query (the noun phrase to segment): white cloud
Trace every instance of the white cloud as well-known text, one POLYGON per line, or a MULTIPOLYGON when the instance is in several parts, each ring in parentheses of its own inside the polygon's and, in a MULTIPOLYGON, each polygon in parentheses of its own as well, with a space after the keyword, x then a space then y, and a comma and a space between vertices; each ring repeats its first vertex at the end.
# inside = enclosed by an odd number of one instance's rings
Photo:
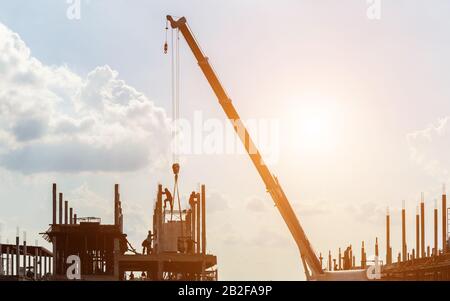
POLYGON ((24 173, 99 171, 134 171, 156 163, 168 153, 170 134, 169 121, 164 110, 158 107, 144 95, 119 78, 119 74, 108 66, 97 67, 84 79, 65 66, 46 66, 32 56, 30 50, 17 34, 0 24, 0 164, 7 169, 24 173))
POLYGON ((246 242, 251 246, 267 247, 268 246, 273 247, 277 247, 282 248, 291 243, 291 239, 288 235, 286 231, 280 232, 276 232, 272 230, 269 226, 265 225, 261 225, 257 232, 250 241, 246 242))
MULTIPOLYGON (((101 218, 102 224, 112 224, 114 221, 114 213, 113 198, 109 199, 102 196, 91 190, 88 184, 85 183, 69 192, 64 197, 69 200, 69 206, 74 207, 74 212, 78 214, 78 217, 96 217, 101 218)), ((126 195, 121 197, 123 214, 124 214, 124 231, 127 235, 128 239, 132 245, 140 252, 140 242, 145 238, 150 227, 152 210, 145 210, 139 201, 134 200, 134 201, 128 199, 126 195)), ((112 191, 113 187, 111 187, 111 195, 112 191)))
POLYGON ((300 201, 294 201, 292 205, 295 211, 298 213, 299 217, 307 217, 312 216, 323 215, 328 214, 332 212, 332 209, 337 209, 338 206, 329 202, 315 200, 317 201, 307 200, 304 200, 300 201))
MULTIPOLYGON (((368 201, 366 202, 362 202, 358 204, 350 204, 346 206, 345 211, 360 224, 363 223, 368 223, 376 225, 383 225, 385 220, 386 213, 387 207, 377 202, 368 201)), ((396 210, 391 210, 394 215, 396 210)))
POLYGON ((439 119, 436 124, 431 124, 427 127, 425 129, 414 132, 407 135, 407 141, 409 146, 411 159, 424 168, 427 173, 441 181, 445 182, 449 179, 450 157, 447 152, 450 148, 450 130, 449 117, 444 117, 446 118, 439 119))
POLYGON ((260 213, 265 212, 267 212, 267 209, 270 207, 266 204, 267 200, 264 200, 258 197, 251 197, 247 199, 246 204, 246 209, 252 212, 260 213))
POLYGON ((207 203, 207 207, 208 213, 215 213, 225 211, 230 209, 228 197, 216 191, 212 191, 206 198, 208 200, 207 203))

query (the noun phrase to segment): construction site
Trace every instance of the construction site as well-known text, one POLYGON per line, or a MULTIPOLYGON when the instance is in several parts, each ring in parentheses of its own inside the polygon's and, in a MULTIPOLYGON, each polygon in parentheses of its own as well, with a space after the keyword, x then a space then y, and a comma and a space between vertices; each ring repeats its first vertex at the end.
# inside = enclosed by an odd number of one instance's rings
MULTIPOLYGON (((174 179, 174 189, 160 183, 155 189, 151 229, 142 229, 142 245, 134 246, 130 243, 124 230, 124 217, 127 213, 122 208, 122 197, 119 184, 111 188, 114 192, 114 198, 111 202, 114 214, 114 224, 103 224, 101 217, 93 217, 84 211, 82 216, 75 205, 65 200, 63 192, 59 191, 56 183, 49 183, 52 197, 52 212, 49 226, 39 234, 52 246, 50 250, 27 242, 25 236, 17 232, 15 244, 0 244, 0 281, 65 281, 69 280, 90 281, 176 281, 220 281, 217 255, 207 253, 207 204, 215 200, 206 200, 206 185, 200 185, 198 191, 194 189, 185 202, 188 206, 183 209, 178 185, 180 166, 176 158, 172 167, 174 179)), ((405 205, 401 212, 401 250, 393 250, 391 243, 392 236, 390 211, 386 213, 385 236, 386 249, 383 255, 377 238, 373 248, 375 257, 369 260, 367 254, 368 247, 363 240, 360 248, 350 245, 323 253, 317 253, 314 249, 295 212, 279 181, 266 164, 210 63, 209 59, 202 51, 184 17, 178 18, 167 16, 167 30, 172 30, 184 37, 202 72, 217 98, 220 105, 242 143, 263 183, 260 189, 266 189, 298 248, 299 254, 298 260, 304 271, 308 281, 333 281, 348 280, 363 281, 450 280, 449 217, 445 189, 441 197, 440 208, 435 207, 433 224, 434 230, 433 245, 426 245, 425 201, 423 196, 416 214, 415 243, 408 243, 406 239, 407 226, 405 205)), ((168 53, 169 46, 166 40, 163 52, 168 53)), ((177 117, 177 102, 174 106, 174 121, 177 117)))
POLYGON ((37 246, 27 246, 26 238, 22 243, 18 233, 15 244, 1 244, 1 280, 45 280, 62 281, 71 279, 75 280, 96 281, 133 280, 165 280, 210 281, 217 280, 217 257, 206 253, 206 188, 203 184, 200 191, 193 191, 190 196, 188 208, 175 208, 172 193, 161 185, 158 186, 154 204, 153 219, 153 231, 149 230, 142 243, 142 252, 137 251, 127 240, 127 236, 123 231, 123 216, 120 193, 118 183, 114 188, 114 224, 102 224, 100 217, 79 217, 74 208, 69 206, 69 202, 64 200, 64 194, 57 191, 57 184, 52 185, 52 220, 49 229, 41 234, 52 246, 52 251, 37 246), (73 265, 73 278, 66 272, 73 265), (70 256, 77 256, 73 262, 70 256))
POLYGON ((325 265, 326 270, 344 273, 348 272, 367 271, 360 279, 392 281, 424 281, 428 280, 435 281, 450 281, 449 226, 450 209, 447 205, 445 186, 441 198, 441 205, 439 211, 437 200, 433 212, 433 245, 426 245, 425 199, 422 193, 420 204, 417 208, 415 218, 415 242, 409 245, 407 241, 407 234, 406 210, 404 202, 399 218, 401 222, 401 248, 396 254, 391 245, 391 215, 388 208, 386 215, 385 250, 383 257, 379 247, 379 237, 375 239, 373 250, 374 257, 369 260, 367 254, 368 246, 362 240, 360 250, 353 249, 352 245, 338 249, 336 258, 332 254, 332 250, 328 251, 328 258, 324 258, 321 252, 319 256, 321 266, 325 265), (369 265, 374 268, 367 273, 369 265))

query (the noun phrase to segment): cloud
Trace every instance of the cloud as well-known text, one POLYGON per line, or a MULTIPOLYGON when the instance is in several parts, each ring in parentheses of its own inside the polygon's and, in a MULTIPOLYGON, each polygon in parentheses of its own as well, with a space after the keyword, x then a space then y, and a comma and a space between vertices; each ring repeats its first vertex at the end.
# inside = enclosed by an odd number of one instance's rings
POLYGON ((18 35, 0 23, 0 165, 10 170, 24 173, 102 171, 106 172, 123 171, 133 171, 157 164, 169 154, 170 136, 170 125, 164 109, 158 107, 143 94, 119 78, 119 73, 108 66, 97 67, 84 78, 73 72, 66 66, 46 66, 32 56, 30 50, 18 35))
POLYGON ((252 212, 260 213, 265 212, 266 212, 268 208, 267 203, 266 205, 267 200, 264 200, 257 197, 250 197, 246 202, 246 209, 252 212))
POLYGON ((227 196, 216 191, 212 191, 208 196, 207 194, 207 209, 208 213, 215 213, 226 210, 230 209, 229 202, 227 196))
POLYGON ((30 117, 32 118, 24 118, 18 121, 14 126, 12 130, 14 135, 18 141, 27 141, 37 139, 44 135, 47 128, 46 120, 30 117))
POLYGON ((267 246, 274 247, 278 247, 282 248, 292 242, 287 236, 285 231, 281 233, 273 231, 267 226, 261 226, 251 240, 247 242, 249 245, 254 246, 266 247, 267 246))
POLYGON ((36 143, 31 145, 27 145, 21 148, 5 154, 0 161, 2 165, 11 170, 17 170, 27 174, 41 172, 51 172, 55 171, 64 172, 100 171, 107 172, 117 171, 124 172, 136 170, 148 164, 148 155, 150 151, 147 144, 133 142, 127 143, 124 139, 124 143, 110 147, 90 145, 79 141, 66 141, 63 143, 36 143), (130 155, 130 149, 132 149, 132 155, 130 155))
MULTIPOLYGON (((113 217, 114 213, 113 199, 112 196, 113 187, 111 187, 111 198, 107 199, 91 190, 88 184, 85 183, 80 186, 70 191, 65 195, 65 199, 69 200, 69 205, 74 208, 74 212, 78 214, 78 217, 96 217, 101 218, 103 224, 112 224, 114 221, 113 217)), ((122 206, 124 217, 124 231, 127 235, 129 241, 139 252, 140 242, 146 237, 151 218, 152 210, 145 210, 141 204, 141 202, 129 201, 126 196, 121 196, 122 206)))
POLYGON ((71 207, 73 207, 75 212, 78 213, 78 217, 98 217, 103 219, 106 217, 110 221, 114 220, 112 219, 113 212, 113 200, 108 200, 102 197, 90 189, 86 182, 78 187, 64 194, 64 198, 68 200, 71 207))
MULTIPOLYGON (((297 212, 300 217, 313 216, 328 214, 328 213, 332 212, 331 207, 332 209, 331 204, 328 203, 324 201, 319 201, 304 200, 300 201, 294 201, 292 205, 293 205, 294 210, 297 212)), ((337 208, 333 205, 333 209, 337 208)))
MULTIPOLYGON (((353 218, 360 223, 368 223, 378 225, 383 225, 385 219, 387 207, 380 204, 376 202, 372 202, 364 202, 355 205, 353 204, 346 206, 345 211, 353 218)), ((395 210, 392 212, 396 212, 395 210)))
POLYGON ((430 175, 437 178, 440 181, 446 181, 449 179, 450 157, 447 152, 450 148, 450 130, 449 117, 445 117, 438 120, 435 124, 431 124, 424 129, 407 134, 407 140, 410 152, 411 159, 422 167, 430 175))

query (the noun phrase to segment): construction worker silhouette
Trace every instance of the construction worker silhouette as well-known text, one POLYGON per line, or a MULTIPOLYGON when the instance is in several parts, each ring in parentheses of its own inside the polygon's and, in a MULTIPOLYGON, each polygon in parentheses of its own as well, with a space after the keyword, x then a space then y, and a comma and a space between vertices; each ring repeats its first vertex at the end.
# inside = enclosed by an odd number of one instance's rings
POLYGON ((163 193, 166 197, 166 199, 164 201, 164 206, 166 209, 166 203, 168 202, 170 206, 170 211, 173 212, 173 198, 171 192, 166 188, 165 188, 163 193))
POLYGON ((142 242, 143 252, 141 253, 145 254, 143 255, 148 254, 146 255, 151 254, 152 250, 152 243, 154 235, 153 236, 152 231, 148 231, 148 235, 146 239, 142 242))

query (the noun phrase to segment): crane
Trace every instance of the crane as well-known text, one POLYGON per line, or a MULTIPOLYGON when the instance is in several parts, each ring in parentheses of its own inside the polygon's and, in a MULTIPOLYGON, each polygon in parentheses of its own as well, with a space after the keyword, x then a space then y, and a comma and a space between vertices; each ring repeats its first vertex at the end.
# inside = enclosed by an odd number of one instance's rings
POLYGON ((219 80, 207 57, 202 51, 200 47, 188 25, 185 16, 176 20, 168 14, 167 19, 173 29, 177 29, 181 32, 197 61, 199 66, 216 96, 220 105, 228 118, 231 122, 236 133, 243 144, 252 162, 264 183, 268 192, 286 224, 299 249, 301 259, 307 280, 328 280, 338 278, 346 278, 342 272, 342 277, 334 277, 329 275, 322 268, 320 261, 316 255, 295 213, 277 178, 273 175, 264 161, 258 149, 254 143, 233 104, 219 80))

